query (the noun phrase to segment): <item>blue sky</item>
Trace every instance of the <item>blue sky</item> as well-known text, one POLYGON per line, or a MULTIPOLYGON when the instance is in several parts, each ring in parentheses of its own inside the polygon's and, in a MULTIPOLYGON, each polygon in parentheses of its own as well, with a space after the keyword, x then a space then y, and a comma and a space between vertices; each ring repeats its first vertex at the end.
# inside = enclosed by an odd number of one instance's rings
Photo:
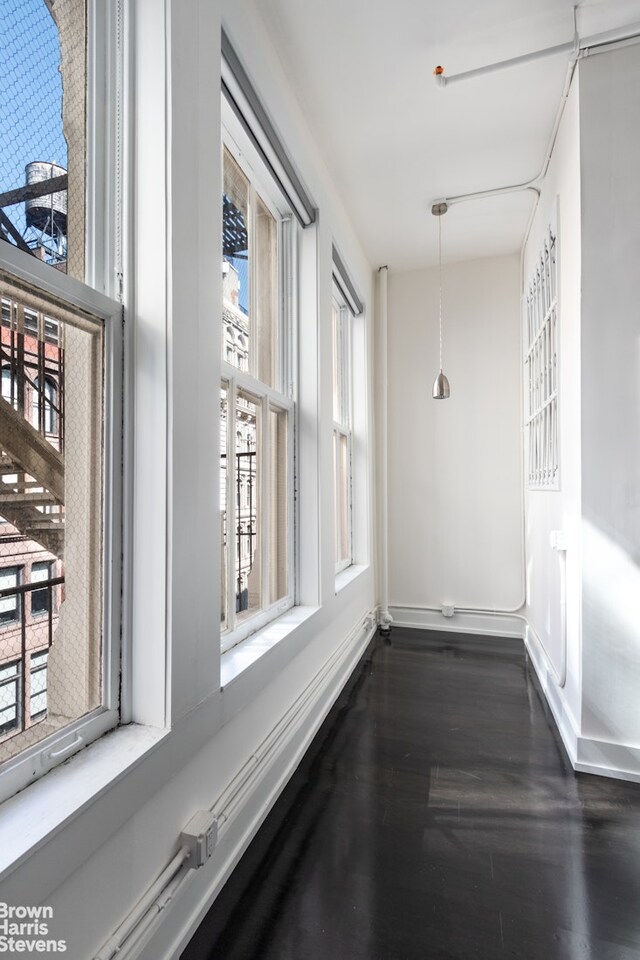
MULTIPOLYGON (((67 152, 62 130, 61 106, 62 102, 62 88, 59 70, 59 46, 57 29, 43 0, 0 0, 0 193, 25 183, 25 165, 32 160, 52 161, 66 168, 67 152)), ((10 207, 5 210, 22 233, 24 223, 21 207, 10 207)))

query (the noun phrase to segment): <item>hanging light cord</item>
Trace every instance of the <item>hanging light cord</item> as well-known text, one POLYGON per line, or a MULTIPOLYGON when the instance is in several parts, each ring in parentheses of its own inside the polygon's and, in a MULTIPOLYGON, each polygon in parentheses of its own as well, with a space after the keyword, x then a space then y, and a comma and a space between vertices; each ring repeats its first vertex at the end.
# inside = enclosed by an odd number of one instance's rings
POLYGON ((441 243, 441 224, 442 216, 438 215, 438 240, 439 262, 439 360, 440 372, 442 372, 442 266, 441 243))

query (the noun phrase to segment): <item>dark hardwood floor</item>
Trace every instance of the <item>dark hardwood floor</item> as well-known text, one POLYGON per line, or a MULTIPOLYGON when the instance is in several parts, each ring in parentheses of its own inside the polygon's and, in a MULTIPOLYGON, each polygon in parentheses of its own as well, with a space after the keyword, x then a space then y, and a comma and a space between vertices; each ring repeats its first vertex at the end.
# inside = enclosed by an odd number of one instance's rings
POLYGON ((394 629, 389 643, 378 637, 259 833, 182 956, 182 960, 476 960, 640 960, 640 785, 573 773, 519 641, 394 629))

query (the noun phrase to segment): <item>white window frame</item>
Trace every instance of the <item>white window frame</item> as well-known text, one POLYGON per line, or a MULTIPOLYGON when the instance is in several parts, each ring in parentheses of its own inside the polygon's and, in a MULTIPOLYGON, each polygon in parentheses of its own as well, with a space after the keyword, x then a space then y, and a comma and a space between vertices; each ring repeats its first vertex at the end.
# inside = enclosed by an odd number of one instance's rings
MULTIPOLYGON (((278 284, 277 295, 278 313, 276 346, 279 389, 267 385, 248 372, 228 363, 224 355, 223 325, 220 323, 221 382, 227 393, 226 492, 227 566, 226 627, 221 633, 221 652, 224 653, 293 607, 296 602, 295 503, 296 387, 294 364, 296 337, 293 297, 294 279, 296 275, 296 225, 289 207, 222 95, 223 132, 222 141, 249 180, 252 191, 258 194, 277 222, 278 268, 278 284), (235 409, 238 392, 244 392, 254 398, 261 411, 261 427, 257 453, 261 465, 259 490, 261 527, 266 531, 269 527, 266 466, 270 453, 269 409, 286 412, 288 424, 287 467, 288 485, 287 510, 288 591, 286 596, 236 623, 235 602, 235 579, 232 575, 236 522, 236 452, 235 409)), ((258 543, 261 550, 261 596, 268 596, 268 536, 261 536, 258 543)), ((249 229, 250 244, 256 231, 249 229)), ((255 211, 255 203, 251 203, 252 217, 255 211)))
MULTIPOLYGON (((353 564, 353 383, 352 368, 353 346, 353 314, 335 281, 333 287, 332 307, 338 311, 338 335, 340 342, 340 353, 342 362, 338 371, 339 385, 333 384, 334 393, 337 387, 340 404, 339 419, 335 419, 335 408, 333 424, 334 472, 334 557, 338 552, 338 545, 340 538, 340 528, 338 494, 338 465, 335 459, 335 453, 340 436, 347 439, 347 483, 348 487, 347 522, 348 557, 335 560, 335 574, 339 573, 353 564)), ((335 369, 335 357, 332 369, 335 369)))
POLYGON ((20 283, 24 289, 89 314, 103 324, 103 386, 102 479, 103 501, 102 580, 103 593, 102 634, 102 705, 3 763, 0 772, 0 802, 67 759, 117 725, 119 721, 121 589, 122 445, 122 391, 123 329, 121 305, 97 291, 4 242, 0 247, 0 268, 20 283))

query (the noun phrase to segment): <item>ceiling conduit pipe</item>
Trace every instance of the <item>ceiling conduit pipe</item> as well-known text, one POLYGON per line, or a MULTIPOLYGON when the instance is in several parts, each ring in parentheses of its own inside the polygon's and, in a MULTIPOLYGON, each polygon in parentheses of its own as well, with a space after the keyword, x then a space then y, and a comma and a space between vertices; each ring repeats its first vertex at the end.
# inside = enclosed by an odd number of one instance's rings
POLYGON ((577 7, 574 7, 574 38, 572 42, 558 45, 447 77, 440 65, 433 70, 436 83, 440 88, 445 88, 452 83, 496 72, 504 69, 567 52, 571 53, 567 68, 563 89, 548 145, 540 172, 530 180, 510 185, 455 196, 438 198, 430 204, 445 203, 451 205, 462 202, 493 197, 522 191, 531 190, 536 194, 536 199, 526 231, 523 246, 525 246, 531 229, 540 193, 540 186, 546 175, 553 151, 578 60, 589 55, 600 47, 632 41, 640 37, 640 22, 636 22, 580 40, 577 28, 577 7))

